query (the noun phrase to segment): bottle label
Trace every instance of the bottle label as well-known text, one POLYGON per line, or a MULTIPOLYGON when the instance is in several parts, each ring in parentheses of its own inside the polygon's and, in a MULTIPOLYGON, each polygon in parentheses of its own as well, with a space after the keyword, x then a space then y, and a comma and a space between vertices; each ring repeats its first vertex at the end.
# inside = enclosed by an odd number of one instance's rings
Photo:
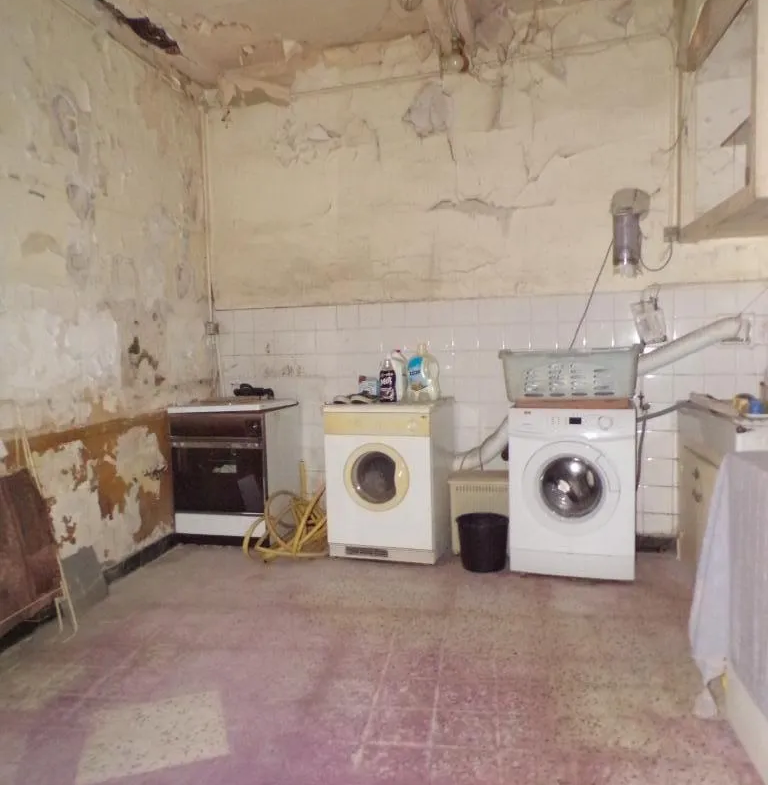
POLYGON ((423 358, 417 356, 411 359, 408 364, 408 378, 410 388, 415 391, 421 391, 426 385, 426 380, 423 373, 424 365, 423 358))
POLYGON ((380 401, 385 402, 397 402, 396 383, 396 373, 394 369, 385 369, 380 372, 380 401))

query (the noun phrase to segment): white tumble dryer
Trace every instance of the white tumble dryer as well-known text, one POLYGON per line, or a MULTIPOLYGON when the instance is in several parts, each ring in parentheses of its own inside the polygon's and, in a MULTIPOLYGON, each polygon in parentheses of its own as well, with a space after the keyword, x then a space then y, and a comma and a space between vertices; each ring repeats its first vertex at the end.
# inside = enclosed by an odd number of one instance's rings
POLYGON ((636 414, 634 409, 554 409, 513 407, 509 413, 509 477, 510 519, 508 545, 510 570, 521 572, 600 579, 633 580, 635 573, 635 500, 636 414))
POLYGON ((453 459, 453 410, 451 398, 423 404, 366 404, 328 405, 324 407, 326 494, 330 556, 433 564, 450 549, 451 534, 448 479, 453 459))

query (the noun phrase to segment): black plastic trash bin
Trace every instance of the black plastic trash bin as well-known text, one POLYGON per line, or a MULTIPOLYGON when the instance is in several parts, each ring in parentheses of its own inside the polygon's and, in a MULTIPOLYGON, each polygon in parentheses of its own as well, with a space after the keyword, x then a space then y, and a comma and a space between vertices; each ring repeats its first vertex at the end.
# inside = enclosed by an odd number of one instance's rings
POLYGON ((506 562, 509 517, 495 513, 468 513, 458 516, 457 521, 462 565, 466 570, 479 573, 495 572, 503 570, 506 562))

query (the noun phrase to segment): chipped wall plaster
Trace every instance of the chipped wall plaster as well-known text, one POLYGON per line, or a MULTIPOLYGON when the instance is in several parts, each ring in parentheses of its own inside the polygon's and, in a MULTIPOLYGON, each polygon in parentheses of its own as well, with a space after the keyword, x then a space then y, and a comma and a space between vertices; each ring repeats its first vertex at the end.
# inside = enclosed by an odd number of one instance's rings
POLYGON ((114 563, 167 534, 173 529, 167 472, 167 445, 164 434, 165 420, 155 417, 118 421, 111 425, 71 432, 72 439, 59 441, 49 435, 33 440, 33 453, 36 469, 44 495, 48 502, 55 534, 63 560, 85 547, 93 548, 98 559, 105 564, 114 563))
MULTIPOLYGON (((357 50, 340 51, 297 76, 295 101, 289 107, 261 106, 233 109, 225 122, 210 114, 214 286, 218 305, 225 308, 472 297, 588 291, 611 236, 609 205, 615 190, 635 186, 652 194, 651 212, 643 224, 646 262, 652 266, 664 259, 663 227, 671 222, 675 165, 673 99, 675 74, 671 1, 593 0, 518 17, 505 63, 496 55, 476 59, 475 74, 435 78, 435 55, 423 60, 411 39, 392 43, 397 59, 384 54, 361 63, 357 50), (449 124, 432 123, 434 133, 418 134, 412 123, 414 102, 426 91, 447 96, 449 124), (348 133, 352 126, 367 128, 367 135, 348 133)), ((645 281, 674 282, 759 278, 768 274, 764 240, 676 246, 672 262, 662 274, 646 274, 645 281)), ((637 284, 606 275, 603 289, 635 288, 637 284)))
POLYGON ((212 353, 204 338, 206 300, 200 123, 197 108, 149 67, 111 40, 103 38, 57 3, 40 0, 10 0, 0 5, 0 201, 0 435, 15 428, 17 405, 26 428, 46 441, 38 456, 44 493, 49 499, 63 554, 92 545, 103 559, 118 561, 172 525, 165 508, 161 515, 155 508, 160 494, 164 505, 171 505, 168 486, 160 493, 157 476, 121 480, 104 503, 110 456, 118 463, 117 476, 157 454, 157 436, 133 427, 142 417, 169 404, 211 393, 212 353), (116 449, 82 451, 98 422, 117 422, 116 449), (69 443, 58 432, 84 425, 83 433, 69 443))
MULTIPOLYGON (((0 332, 4 346, 0 358, 0 397, 21 404, 31 429, 54 429, 88 422, 99 416, 97 402, 106 397, 112 414, 132 414, 158 408, 179 396, 196 392, 211 379, 210 352, 202 341, 183 366, 174 360, 174 351, 188 352, 190 343, 167 345, 168 322, 181 320, 198 336, 205 319, 205 288, 200 131, 196 109, 185 97, 171 90, 157 74, 112 41, 95 42, 92 30, 57 5, 40 0, 10 0, 0 10, 3 38, 0 113, 0 192, 5 206, 0 221, 0 332), (156 359, 163 384, 130 373, 128 348, 138 336, 145 350, 156 359), (86 399, 91 408, 79 406, 86 399)), ((8 412, 0 409, 0 428, 12 425, 8 412)))

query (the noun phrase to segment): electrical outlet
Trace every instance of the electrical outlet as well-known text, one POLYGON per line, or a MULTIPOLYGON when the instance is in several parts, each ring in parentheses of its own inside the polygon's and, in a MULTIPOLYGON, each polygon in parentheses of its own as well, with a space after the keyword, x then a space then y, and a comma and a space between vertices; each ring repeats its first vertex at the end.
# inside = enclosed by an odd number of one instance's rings
POLYGON ((219 335, 220 331, 218 323, 214 321, 207 321, 205 324, 205 334, 208 336, 215 336, 219 335))
POLYGON ((680 237, 680 226, 665 226, 663 232, 663 238, 664 242, 671 243, 679 241, 680 237))

